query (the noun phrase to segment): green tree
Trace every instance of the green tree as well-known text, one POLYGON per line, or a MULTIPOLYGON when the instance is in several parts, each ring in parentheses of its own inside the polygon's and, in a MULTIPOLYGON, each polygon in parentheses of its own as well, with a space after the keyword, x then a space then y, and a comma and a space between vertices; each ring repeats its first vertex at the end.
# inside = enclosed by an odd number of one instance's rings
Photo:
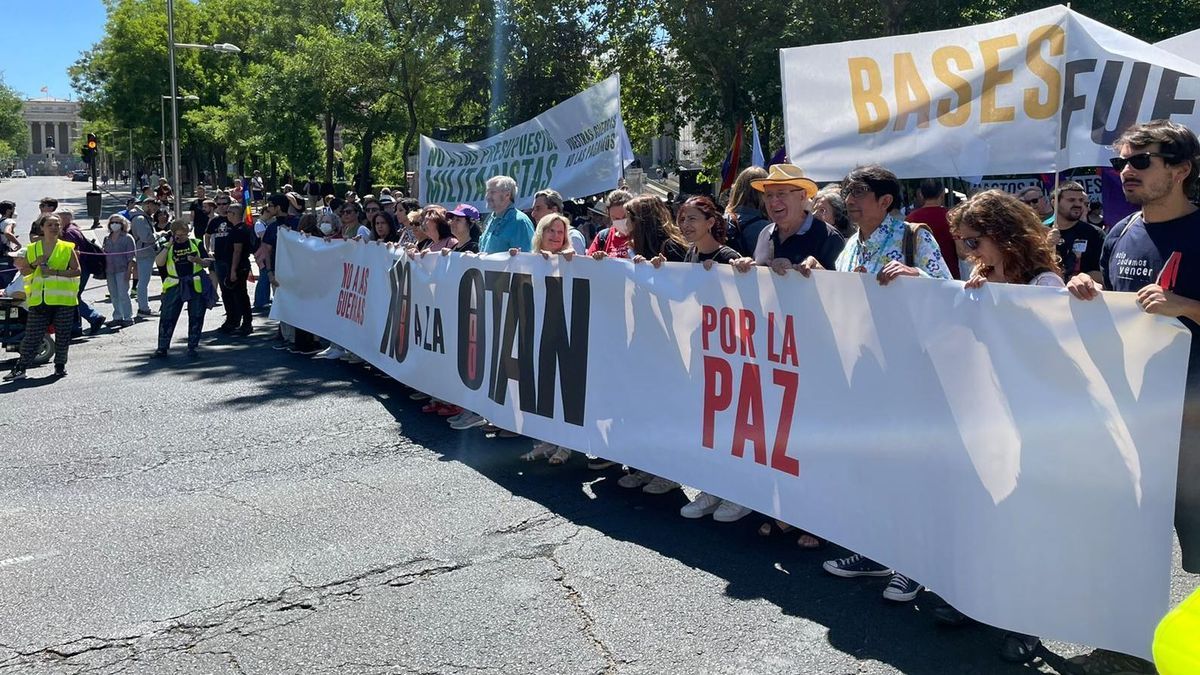
POLYGON ((22 99, 15 91, 6 85, 0 76, 0 158, 9 158, 25 156, 29 142, 29 129, 22 115, 22 99))

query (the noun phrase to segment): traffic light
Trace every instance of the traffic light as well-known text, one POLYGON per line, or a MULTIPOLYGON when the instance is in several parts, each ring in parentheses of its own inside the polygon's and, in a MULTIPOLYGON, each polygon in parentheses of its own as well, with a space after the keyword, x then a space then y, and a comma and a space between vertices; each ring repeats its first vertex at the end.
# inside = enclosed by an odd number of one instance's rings
POLYGON ((88 133, 86 142, 83 149, 81 158, 86 163, 91 163, 95 158, 97 152, 98 144, 96 135, 93 133, 88 133))

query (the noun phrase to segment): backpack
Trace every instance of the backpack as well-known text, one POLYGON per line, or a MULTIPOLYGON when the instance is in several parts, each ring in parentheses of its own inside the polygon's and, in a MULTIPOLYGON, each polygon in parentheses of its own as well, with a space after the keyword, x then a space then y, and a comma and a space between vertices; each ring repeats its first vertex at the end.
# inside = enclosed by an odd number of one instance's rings
POLYGON ((909 267, 915 267, 915 263, 916 247, 918 239, 918 232, 922 229, 929 233, 932 238, 933 234, 932 231, 925 223, 913 223, 905 222, 905 231, 903 237, 902 248, 904 264, 909 267))
POLYGON ((76 252, 79 256, 81 269, 86 270, 91 277, 97 279, 106 279, 106 267, 105 255, 101 247, 97 246, 93 241, 85 236, 82 239, 82 243, 78 244, 76 252))

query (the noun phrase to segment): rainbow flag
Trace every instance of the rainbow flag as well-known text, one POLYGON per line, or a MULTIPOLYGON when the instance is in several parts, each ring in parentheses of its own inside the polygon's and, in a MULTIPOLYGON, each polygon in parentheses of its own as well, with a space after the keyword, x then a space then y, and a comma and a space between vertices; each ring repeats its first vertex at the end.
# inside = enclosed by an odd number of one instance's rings
POLYGON ((252 212, 252 193, 249 179, 242 177, 243 195, 243 199, 242 197, 244 216, 243 220, 246 225, 253 226, 254 222, 252 212))
POLYGON ((721 172, 722 180, 720 192, 731 188, 737 176, 740 159, 744 124, 740 121, 736 128, 731 149, 721 164, 721 172))

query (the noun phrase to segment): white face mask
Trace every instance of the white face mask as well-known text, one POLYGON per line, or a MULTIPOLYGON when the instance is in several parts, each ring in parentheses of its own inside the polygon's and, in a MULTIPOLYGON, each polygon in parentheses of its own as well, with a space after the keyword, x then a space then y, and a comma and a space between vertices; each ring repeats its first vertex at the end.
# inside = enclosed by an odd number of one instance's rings
POLYGON ((612 227, 623 235, 628 235, 630 231, 630 228, 627 217, 620 219, 612 219, 612 227))
POLYGON ((327 222, 322 222, 319 226, 320 231, 324 234, 327 235, 331 234, 333 230, 333 225, 327 222))
POLYGON ((116 233, 121 231, 122 227, 120 223, 113 222, 108 225, 111 232, 116 233))

